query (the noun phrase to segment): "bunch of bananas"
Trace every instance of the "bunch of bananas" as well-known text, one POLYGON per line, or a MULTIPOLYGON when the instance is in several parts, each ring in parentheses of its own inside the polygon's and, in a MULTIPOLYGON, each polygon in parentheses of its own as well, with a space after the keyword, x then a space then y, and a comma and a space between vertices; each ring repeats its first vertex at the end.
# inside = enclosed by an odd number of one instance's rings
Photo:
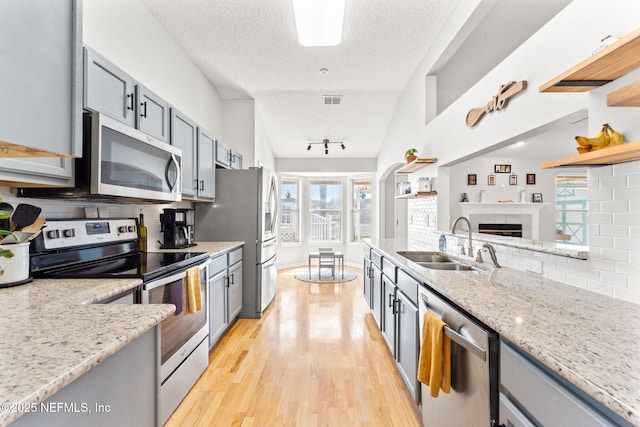
POLYGON ((603 124, 602 130, 594 137, 591 138, 582 136, 576 136, 575 138, 578 145, 577 150, 580 154, 605 148, 622 144, 624 141, 623 135, 616 131, 608 124, 603 124))

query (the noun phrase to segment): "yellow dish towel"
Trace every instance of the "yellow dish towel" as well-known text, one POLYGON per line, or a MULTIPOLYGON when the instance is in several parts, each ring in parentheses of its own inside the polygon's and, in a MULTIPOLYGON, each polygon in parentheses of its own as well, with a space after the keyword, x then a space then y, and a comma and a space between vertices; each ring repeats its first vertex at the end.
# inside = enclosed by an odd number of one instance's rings
POLYGON ((440 388, 445 394, 450 392, 451 369, 450 358, 450 338, 444 335, 444 327, 446 325, 433 311, 429 310, 424 315, 424 324, 422 332, 422 343, 419 357, 418 376, 418 380, 429 387, 431 397, 438 397, 440 388))
POLYGON ((192 314, 202 309, 201 287, 200 278, 200 270, 199 266, 190 267, 186 272, 186 291, 185 310, 185 314, 192 314))

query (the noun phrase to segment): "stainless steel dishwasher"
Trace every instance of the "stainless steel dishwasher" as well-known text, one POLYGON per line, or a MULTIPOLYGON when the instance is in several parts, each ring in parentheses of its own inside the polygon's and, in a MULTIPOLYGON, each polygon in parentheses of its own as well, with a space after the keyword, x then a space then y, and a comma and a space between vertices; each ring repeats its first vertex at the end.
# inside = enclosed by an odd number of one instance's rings
POLYGON ((447 394, 441 392, 437 398, 430 397, 428 386, 421 384, 423 426, 427 427, 452 426, 497 426, 498 416, 498 354, 499 346, 497 334, 471 318, 455 306, 422 285, 419 289, 419 314, 421 332, 424 325, 424 315, 427 310, 431 310, 446 323, 445 334, 451 339, 451 391, 447 394))

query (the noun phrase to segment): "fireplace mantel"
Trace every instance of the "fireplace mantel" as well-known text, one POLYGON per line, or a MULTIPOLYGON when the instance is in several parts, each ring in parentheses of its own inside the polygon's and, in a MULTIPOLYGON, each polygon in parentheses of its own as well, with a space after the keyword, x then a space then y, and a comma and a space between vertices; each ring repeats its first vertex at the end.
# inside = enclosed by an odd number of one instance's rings
POLYGON ((472 220, 471 216, 476 215, 529 215, 531 218, 531 229, 527 231, 523 225, 523 235, 533 240, 540 240, 540 218, 541 210, 546 207, 550 207, 552 203, 534 203, 528 202, 524 203, 508 202, 460 202, 459 204, 463 215, 472 220))

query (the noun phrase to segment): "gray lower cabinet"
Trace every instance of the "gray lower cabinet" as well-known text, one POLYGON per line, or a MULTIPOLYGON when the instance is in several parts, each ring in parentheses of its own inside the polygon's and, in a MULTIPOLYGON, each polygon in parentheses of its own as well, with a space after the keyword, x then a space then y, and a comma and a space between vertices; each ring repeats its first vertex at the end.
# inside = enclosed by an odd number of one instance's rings
POLYGON ((420 387, 417 378, 417 370, 420 347, 419 312, 417 301, 419 282, 371 248, 370 274, 372 278, 371 289, 371 306, 374 317, 379 324, 382 335, 394 358, 399 371, 409 391, 416 402, 420 402, 420 387))
POLYGON ((158 407, 160 374, 159 345, 159 325, 145 333, 55 394, 12 423, 11 427, 75 427, 108 425, 113 426, 133 426, 150 427, 160 425, 158 407))
POLYGON ((211 348, 216 344, 227 329, 240 312, 242 307, 242 247, 230 251, 213 257, 212 256, 209 267, 209 278, 208 282, 209 290, 209 302, 208 306, 209 312, 209 348, 211 348))
MULTIPOLYGON (((229 275, 227 280, 229 291, 229 322, 236 318, 242 309, 242 260, 229 267, 229 275)), ((240 249, 240 257, 242 250, 240 249)))
POLYGON ((420 397, 420 387, 417 377, 418 358, 420 346, 419 319, 419 314, 417 302, 417 289, 418 283, 401 270, 398 273, 398 288, 396 294, 396 352, 395 356, 399 370, 403 379, 415 401, 419 403, 420 397), (403 292, 407 285, 415 287, 416 297, 413 298, 403 292))
POLYGON ((219 339, 227 328, 228 324, 227 319, 226 285, 227 269, 227 255, 223 254, 211 259, 209 269, 208 289, 209 303, 209 348, 211 348, 219 339))
POLYGON ((537 426, 542 425, 551 427, 558 426, 632 426, 628 422, 586 395, 511 344, 502 341, 500 347, 500 379, 499 416, 501 425, 519 427, 537 426))
POLYGON ((73 165, 74 161, 72 158, 0 158, 0 181, 22 185, 26 184, 33 185, 74 187, 73 165))
POLYGON ((364 273, 363 278, 363 295, 365 300, 370 308, 372 308, 371 302, 372 280, 372 266, 371 261, 369 257, 369 248, 365 246, 365 253, 363 263, 363 269, 364 273))
POLYGON ((82 0, 5 0, 0 3, 0 49, 3 64, 0 68, 0 141, 40 149, 51 152, 80 157, 82 153, 82 0), (36 118, 38 125, 34 126, 36 118))
POLYGON ((84 108, 88 110, 103 113, 130 126, 138 129, 157 139, 165 142, 169 142, 169 104, 137 81, 131 76, 111 62, 94 51, 85 47, 84 52, 84 108))

